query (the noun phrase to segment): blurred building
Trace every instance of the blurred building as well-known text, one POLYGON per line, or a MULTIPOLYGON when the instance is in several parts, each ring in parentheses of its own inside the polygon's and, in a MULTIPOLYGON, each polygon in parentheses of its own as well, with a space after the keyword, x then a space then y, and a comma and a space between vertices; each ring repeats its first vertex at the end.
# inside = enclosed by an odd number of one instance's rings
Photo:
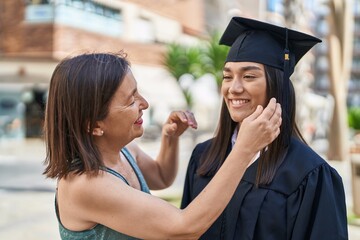
MULTIPOLYGON (((284 0, 147 0, 0 0, 0 139, 7 137, 17 138, 41 136, 43 113, 49 81, 53 70, 61 58, 83 52, 112 51, 125 50, 132 65, 132 70, 139 84, 140 90, 150 103, 151 109, 145 112, 146 123, 161 122, 170 109, 186 107, 186 105, 181 92, 176 83, 163 67, 162 58, 167 43, 174 42, 189 44, 195 43, 207 33, 215 30, 223 31, 232 16, 243 16, 266 21, 281 25, 286 25, 286 9, 284 0)), ((326 95, 329 89, 326 34, 328 28, 326 20, 327 11, 322 0, 313 1, 308 0, 301 3, 306 9, 302 12, 298 9, 295 21, 302 31, 313 33, 323 39, 323 43, 318 45, 312 50, 314 61, 310 68, 314 75, 311 87, 317 94, 326 95)), ((360 105, 360 98, 360 46, 360 0, 354 0, 355 21, 354 58, 348 98, 349 105, 360 105)))
MULTIPOLYGON (((322 38, 323 42, 318 49, 318 56, 316 59, 316 80, 313 86, 314 90, 320 94, 326 95, 329 91, 330 83, 328 73, 328 68, 329 64, 327 55, 328 47, 326 36, 331 26, 328 25, 327 19, 327 15, 329 11, 326 5, 326 1, 317 1, 318 3, 315 9, 316 17, 316 24, 314 28, 318 35, 322 38)), ((353 60, 351 68, 351 77, 349 81, 348 90, 347 103, 348 107, 356 106, 360 108, 360 0, 354 0, 353 3, 354 19, 353 54, 353 60)))
MULTIPOLYGON (((139 83, 140 90, 154 108, 169 109, 183 104, 181 92, 174 88, 175 83, 162 66, 162 56, 166 49, 166 44, 171 42, 192 43, 204 34, 204 16, 202 0, 100 0, 0 0, 0 138, 13 138, 36 137, 41 136, 44 107, 48 87, 52 72, 60 59, 70 55, 75 55, 83 52, 116 51, 124 50, 132 64, 132 70, 139 83)), ((153 109, 147 113, 154 113, 158 109, 153 109)))
POLYGON ((221 0, 205 0, 205 16, 206 22, 205 24, 206 28, 209 32, 214 31, 218 31, 222 32, 226 27, 230 20, 234 16, 239 16, 265 20, 267 12, 267 0, 229 0, 225 1, 221 0))
POLYGON ((355 106, 360 107, 360 0, 354 0, 354 15, 355 19, 354 28, 354 47, 352 69, 351 80, 350 78, 349 88, 348 105, 351 106, 355 106))

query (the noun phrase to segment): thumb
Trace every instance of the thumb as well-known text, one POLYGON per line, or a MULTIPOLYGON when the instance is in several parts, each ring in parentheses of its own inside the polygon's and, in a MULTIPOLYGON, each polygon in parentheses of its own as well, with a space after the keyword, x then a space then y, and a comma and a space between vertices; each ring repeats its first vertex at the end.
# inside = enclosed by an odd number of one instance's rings
POLYGON ((252 121, 259 117, 261 114, 263 110, 263 107, 260 105, 258 105, 255 111, 250 115, 245 119, 247 119, 251 121, 252 121))
POLYGON ((168 136, 170 136, 174 134, 176 132, 177 128, 177 124, 175 123, 169 123, 165 125, 163 129, 164 134, 168 136))

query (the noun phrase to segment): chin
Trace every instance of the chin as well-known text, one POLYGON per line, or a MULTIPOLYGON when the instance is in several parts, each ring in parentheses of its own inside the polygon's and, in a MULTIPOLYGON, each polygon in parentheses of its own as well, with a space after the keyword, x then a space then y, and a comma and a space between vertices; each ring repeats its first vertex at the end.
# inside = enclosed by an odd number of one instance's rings
POLYGON ((245 118, 249 116, 250 115, 244 115, 246 116, 242 115, 231 115, 231 119, 235 122, 237 123, 241 123, 245 118))
POLYGON ((137 133, 135 136, 135 138, 139 138, 139 137, 143 136, 144 132, 143 128, 141 131, 142 132, 137 133))

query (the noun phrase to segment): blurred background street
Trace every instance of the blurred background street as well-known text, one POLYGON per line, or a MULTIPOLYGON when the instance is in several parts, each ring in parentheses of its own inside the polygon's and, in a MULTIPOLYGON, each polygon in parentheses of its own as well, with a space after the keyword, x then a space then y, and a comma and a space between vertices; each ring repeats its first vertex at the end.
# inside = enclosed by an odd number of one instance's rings
POLYGON ((297 123, 304 137, 311 147, 338 170, 344 181, 348 213, 350 240, 360 240, 360 62, 360 0, 133 0, 0 0, 0 240, 11 240, 55 240, 59 239, 56 218, 54 212, 54 192, 57 182, 42 177, 45 150, 42 138, 42 128, 50 78, 56 65, 65 57, 86 52, 117 52, 123 50, 128 54, 133 73, 138 83, 139 92, 148 100, 150 107, 143 114, 145 134, 137 143, 153 157, 159 149, 159 135, 162 124, 171 110, 192 109, 200 126, 197 131, 189 131, 181 139, 181 159, 178 177, 170 188, 152 193, 179 205, 186 168, 191 152, 195 144, 211 137, 216 126, 220 104, 220 90, 223 65, 228 48, 218 44, 219 34, 223 32, 232 16, 248 17, 299 30, 321 38, 323 42, 317 45, 299 62, 291 79, 297 94, 297 123))

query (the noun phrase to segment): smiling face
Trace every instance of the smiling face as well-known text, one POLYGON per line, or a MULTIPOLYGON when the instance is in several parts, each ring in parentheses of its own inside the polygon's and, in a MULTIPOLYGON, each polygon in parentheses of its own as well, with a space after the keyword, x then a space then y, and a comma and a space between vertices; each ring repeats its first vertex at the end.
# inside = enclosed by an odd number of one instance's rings
POLYGON ((137 87, 137 83, 131 71, 129 70, 121 84, 114 95, 110 104, 108 113, 105 119, 101 120, 99 124, 104 133, 103 137, 108 139, 109 142, 117 142, 121 141, 124 145, 143 134, 142 118, 143 112, 141 112, 149 107, 148 103, 139 93, 137 87))
POLYGON ((267 86, 264 65, 262 64, 251 62, 227 62, 224 67, 223 72, 223 80, 221 90, 223 96, 231 117, 233 121, 240 123, 247 117, 253 113, 258 105, 265 106, 267 97, 266 94, 266 88, 267 86))

